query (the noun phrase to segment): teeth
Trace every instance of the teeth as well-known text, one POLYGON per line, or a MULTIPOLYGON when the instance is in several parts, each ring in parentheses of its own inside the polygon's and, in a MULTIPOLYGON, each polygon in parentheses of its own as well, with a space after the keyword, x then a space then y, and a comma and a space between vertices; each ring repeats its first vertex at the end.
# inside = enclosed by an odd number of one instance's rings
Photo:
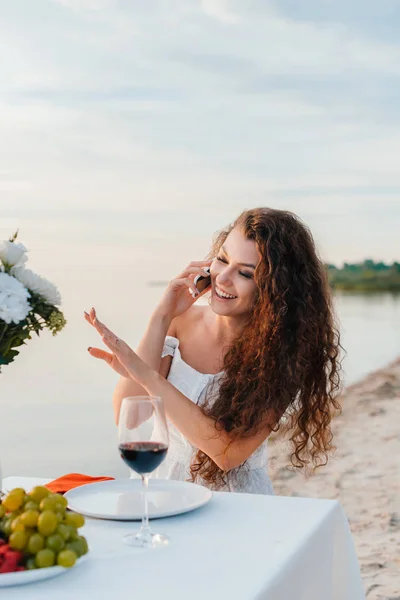
POLYGON ((217 296, 224 298, 230 299, 234 299, 238 297, 227 294, 224 292, 223 292, 218 288, 216 288, 216 292, 217 296))

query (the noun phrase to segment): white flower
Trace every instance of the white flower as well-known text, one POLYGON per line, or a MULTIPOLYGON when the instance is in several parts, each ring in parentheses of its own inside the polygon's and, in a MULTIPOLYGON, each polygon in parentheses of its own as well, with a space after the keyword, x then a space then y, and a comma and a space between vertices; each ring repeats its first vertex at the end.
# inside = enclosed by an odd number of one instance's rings
POLYGON ((27 261, 27 258, 26 254, 27 250, 23 244, 9 241, 0 241, 0 260, 5 264, 12 267, 12 266, 21 265, 27 261))
POLYGON ((39 295, 47 302, 52 305, 56 306, 61 304, 61 296, 56 286, 51 282, 29 270, 21 266, 16 266, 11 271, 12 275, 27 288, 31 291, 39 295))
POLYGON ((16 324, 25 319, 31 309, 28 300, 30 294, 23 284, 18 281, 13 277, 5 273, 0 273, 0 317, 6 324, 10 324, 12 322, 16 324))

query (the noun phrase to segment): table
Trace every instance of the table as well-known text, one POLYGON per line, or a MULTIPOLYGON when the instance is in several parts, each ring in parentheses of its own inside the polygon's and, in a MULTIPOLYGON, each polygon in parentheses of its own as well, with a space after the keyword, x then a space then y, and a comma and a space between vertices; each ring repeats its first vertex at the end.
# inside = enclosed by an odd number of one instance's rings
MULTIPOLYGON (((56 578, 24 586, 0 588, 0 599, 13 600, 60 600, 72 598, 76 600, 115 600, 133 598, 144 600, 203 600, 364 600, 365 596, 351 534, 345 514, 337 501, 331 500, 229 493, 220 492, 214 494, 209 504, 193 512, 171 518, 152 521, 154 530, 165 533, 171 537, 170 546, 156 549, 142 550, 125 546, 121 540, 123 535, 134 530, 140 525, 136 522, 105 521, 87 518, 82 533, 87 538, 90 548, 86 561, 56 578)), ((30 490, 34 485, 44 485, 49 480, 23 477, 8 477, 3 482, 4 491, 20 486, 30 490)))

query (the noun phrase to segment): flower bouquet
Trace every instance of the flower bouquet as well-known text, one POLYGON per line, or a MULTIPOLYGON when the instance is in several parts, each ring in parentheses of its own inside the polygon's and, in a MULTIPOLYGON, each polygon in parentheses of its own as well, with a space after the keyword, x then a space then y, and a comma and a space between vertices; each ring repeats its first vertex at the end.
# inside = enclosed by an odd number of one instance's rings
POLYGON ((13 361, 20 351, 16 350, 31 338, 32 331, 38 335, 41 330, 48 328, 55 335, 62 330, 66 323, 63 313, 57 308, 61 303, 60 293, 54 284, 25 268, 25 264, 27 260, 27 249, 20 243, 16 242, 18 232, 7 241, 0 241, 0 367, 13 361))

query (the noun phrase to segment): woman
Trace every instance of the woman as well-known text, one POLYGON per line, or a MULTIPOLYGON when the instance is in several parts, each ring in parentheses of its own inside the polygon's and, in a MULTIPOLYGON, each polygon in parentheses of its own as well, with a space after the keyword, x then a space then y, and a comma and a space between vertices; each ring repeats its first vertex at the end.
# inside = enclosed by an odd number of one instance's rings
POLYGON ((332 441, 330 422, 339 405, 336 398, 339 388, 339 336, 335 327, 331 299, 324 265, 318 258, 311 233, 293 213, 267 208, 244 211, 234 223, 217 235, 208 260, 191 263, 167 288, 151 319, 136 353, 97 319, 94 309, 84 317, 97 329, 110 352, 89 347, 90 354, 107 362, 121 377, 114 394, 114 409, 117 423, 121 400, 127 396, 145 394, 163 397, 170 428, 170 445, 166 460, 157 473, 158 477, 195 481, 216 490, 273 494, 273 489, 267 471, 267 437, 282 426, 289 431, 292 448, 291 463, 299 468, 326 464, 332 441), (194 284, 195 275, 204 274, 204 267, 211 267, 211 293, 208 307, 195 304, 200 295, 194 284))

